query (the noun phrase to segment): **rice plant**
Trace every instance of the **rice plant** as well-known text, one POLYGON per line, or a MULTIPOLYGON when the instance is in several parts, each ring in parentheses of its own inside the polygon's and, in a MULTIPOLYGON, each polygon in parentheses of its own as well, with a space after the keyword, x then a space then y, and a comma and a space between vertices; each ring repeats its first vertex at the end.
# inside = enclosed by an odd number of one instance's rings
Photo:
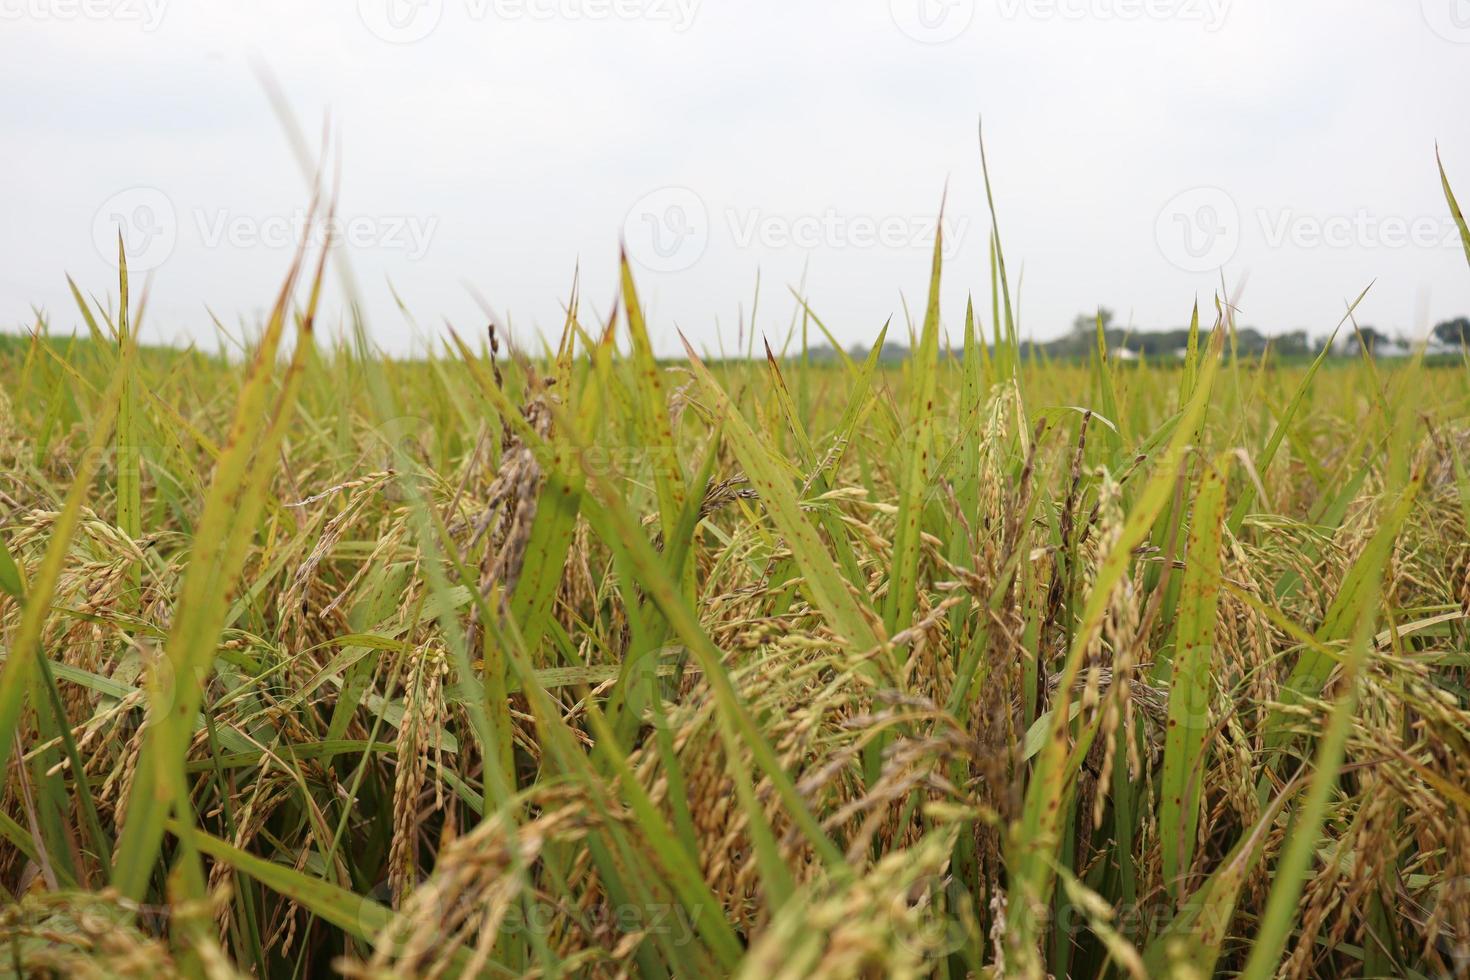
MULTIPOLYGON (((795 337, 768 337, 763 360, 656 359, 629 264, 611 321, 590 320, 574 292, 556 343, 518 348, 492 326, 411 361, 377 354, 359 324, 345 342, 316 337, 326 253, 300 252, 244 357, 140 346, 145 306, 130 299, 126 260, 115 297, 89 298, 0 351, 0 962, 20 976, 420 976, 1457 977, 1470 969, 1470 362, 1418 355, 1399 363, 1235 357, 1230 297, 1195 308, 1187 354, 1177 361, 1049 361, 1024 347, 998 231, 991 236, 990 295, 942 312, 937 241, 923 320, 883 327, 913 339, 902 365, 843 355, 819 364, 795 337)), ((1470 250, 1470 236, 1446 179, 1444 195, 1470 250)), ((802 297, 797 319, 828 329, 802 297)))

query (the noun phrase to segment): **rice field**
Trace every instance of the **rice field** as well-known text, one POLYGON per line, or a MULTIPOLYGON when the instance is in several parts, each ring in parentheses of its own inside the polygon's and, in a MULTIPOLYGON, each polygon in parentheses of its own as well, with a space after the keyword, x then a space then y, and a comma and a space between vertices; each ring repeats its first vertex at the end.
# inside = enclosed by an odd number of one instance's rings
POLYGON ((1024 351, 999 234, 992 234, 990 281, 967 310, 939 309, 939 243, 923 320, 883 328, 912 351, 905 363, 807 357, 828 328, 807 305, 755 360, 657 359, 626 262, 618 311, 599 323, 572 294, 560 338, 519 347, 492 326, 413 361, 376 354, 363 332, 331 344, 315 337, 325 257, 302 248, 262 329, 233 357, 139 345, 147 309, 120 283, 0 349, 0 963, 18 975, 88 976, 1097 977, 1461 977, 1470 969, 1470 361, 1236 357, 1230 296, 1199 305, 1182 360, 1054 362, 1024 351))

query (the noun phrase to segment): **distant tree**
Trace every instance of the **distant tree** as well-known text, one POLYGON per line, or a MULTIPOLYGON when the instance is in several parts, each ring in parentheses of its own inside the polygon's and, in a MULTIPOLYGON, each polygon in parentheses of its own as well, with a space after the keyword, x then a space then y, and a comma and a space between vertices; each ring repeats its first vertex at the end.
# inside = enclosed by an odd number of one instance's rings
POLYGON ((1361 326, 1354 332, 1348 335, 1346 339, 1346 348, 1349 353, 1358 353, 1361 345, 1366 347, 1370 354, 1378 348, 1392 344, 1392 340, 1388 335, 1371 326, 1361 326))
POLYGON ((1181 328, 1168 330, 1139 332, 1130 337, 1128 344, 1130 348, 1155 357, 1172 355, 1188 346, 1188 329, 1181 328))
POLYGON ((1470 345, 1470 318, 1460 317, 1455 319, 1444 321, 1436 325, 1432 331, 1432 336, 1438 343, 1457 348, 1463 346, 1470 345))
POLYGON ((1306 330, 1298 329, 1282 335, 1275 340, 1274 345, 1277 352, 1283 354, 1304 354, 1309 352, 1310 344, 1306 330))
POLYGON ((1258 329, 1251 327, 1242 327, 1237 329, 1235 341, 1237 352, 1241 354, 1256 354, 1264 350, 1268 339, 1258 329))
POLYGON ((1071 332, 1078 337, 1090 337, 1095 335, 1098 320, 1101 319, 1105 333, 1110 326, 1114 318, 1113 312, 1105 307, 1101 307, 1096 312, 1079 314, 1074 319, 1071 332))

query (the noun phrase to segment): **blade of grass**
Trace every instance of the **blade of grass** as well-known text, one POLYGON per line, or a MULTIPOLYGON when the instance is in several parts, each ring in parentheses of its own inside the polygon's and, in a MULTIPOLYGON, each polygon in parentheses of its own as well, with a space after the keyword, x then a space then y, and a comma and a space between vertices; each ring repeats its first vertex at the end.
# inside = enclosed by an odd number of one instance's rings
POLYGON ((1468 263, 1470 263, 1470 227, 1452 191, 1437 145, 1436 146, 1436 161, 1443 191, 1454 222, 1459 232, 1468 263))
POLYGON ((920 341, 910 362, 913 373, 905 443, 899 448, 904 464, 904 474, 899 493, 897 525, 895 531, 892 568, 884 610, 884 630, 891 635, 909 626, 916 606, 922 525, 935 454, 935 404, 938 368, 939 300, 942 265, 943 209, 941 205, 932 254, 927 304, 920 341))
MULTIPOLYGON (((137 430, 137 399, 135 389, 137 383, 132 370, 123 375, 123 388, 116 429, 116 458, 117 474, 116 503, 118 527, 134 542, 142 538, 141 509, 140 460, 137 430)), ((135 343, 129 331, 129 294, 126 255, 120 228, 118 238, 119 280, 118 346, 120 361, 135 343)), ((131 562, 128 574, 133 590, 141 588, 141 566, 131 562)))
POLYGON ((279 396, 271 398, 276 358, 286 322, 288 308, 304 256, 299 250, 281 289, 240 395, 227 442, 206 498, 164 653, 171 676, 166 702, 152 705, 153 724, 149 728, 139 760, 113 874, 118 891, 137 902, 144 899, 159 851, 167 812, 189 798, 183 762, 234 586, 245 563, 273 469, 263 461, 274 461, 291 409, 307 347, 311 344, 310 324, 320 290, 325 250, 315 272, 308 315, 279 396))
POLYGON ((1331 796, 1336 790, 1348 735, 1353 724, 1356 705, 1358 676, 1369 650, 1379 597, 1375 594, 1360 605, 1353 637, 1343 664, 1343 693, 1336 699, 1314 758, 1314 769, 1305 799, 1297 810, 1273 877, 1273 884, 1241 977, 1245 980, 1267 980, 1276 973, 1281 955, 1300 910, 1298 903, 1319 843, 1319 835, 1331 796))
POLYGON ((1226 483, 1231 454, 1222 454, 1205 474, 1196 496, 1189 536, 1179 615, 1177 650, 1168 680, 1169 698, 1160 799, 1159 829, 1164 880, 1176 897, 1180 894, 1179 876, 1191 866, 1198 821, 1202 783, 1199 770, 1204 766, 1211 694, 1214 686, 1214 643, 1221 576, 1221 555, 1226 483))

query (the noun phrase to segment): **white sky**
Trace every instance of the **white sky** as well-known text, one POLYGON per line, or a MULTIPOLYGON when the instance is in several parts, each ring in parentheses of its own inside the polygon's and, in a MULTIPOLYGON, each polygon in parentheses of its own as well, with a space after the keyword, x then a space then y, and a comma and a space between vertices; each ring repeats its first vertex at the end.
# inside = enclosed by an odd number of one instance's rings
POLYGON ((741 307, 748 318, 758 269, 763 281, 757 327, 780 343, 804 267, 811 304, 845 343, 870 340, 887 317, 922 307, 934 213, 949 182, 945 321, 955 336, 971 289, 989 327, 986 217, 975 130, 982 113, 1006 256, 1020 287, 1023 333, 1048 338, 1100 303, 1142 329, 1183 325, 1196 295, 1206 307, 1221 278, 1245 282, 1242 324, 1325 333, 1372 279, 1359 321, 1409 335, 1470 309, 1470 268, 1452 235, 1433 160, 1436 139, 1462 199, 1470 206, 1470 0, 349 0, 327 4, 287 0, 0 0, 0 329, 21 330, 42 307, 62 332, 80 325, 63 277, 98 295, 115 288, 114 258, 101 247, 122 217, 137 265, 153 267, 146 336, 214 343, 209 310, 231 325, 261 316, 288 263, 290 225, 308 201, 307 188, 251 63, 268 65, 315 143, 327 112, 341 140, 346 247, 376 339, 395 351, 443 334, 445 320, 476 336, 485 323, 470 290, 479 291, 523 343, 560 328, 562 304, 579 261, 586 303, 604 314, 614 291, 618 237, 627 236, 660 351, 677 351, 676 324, 700 347, 733 349, 741 307), (391 282, 418 326, 396 308, 391 282))

